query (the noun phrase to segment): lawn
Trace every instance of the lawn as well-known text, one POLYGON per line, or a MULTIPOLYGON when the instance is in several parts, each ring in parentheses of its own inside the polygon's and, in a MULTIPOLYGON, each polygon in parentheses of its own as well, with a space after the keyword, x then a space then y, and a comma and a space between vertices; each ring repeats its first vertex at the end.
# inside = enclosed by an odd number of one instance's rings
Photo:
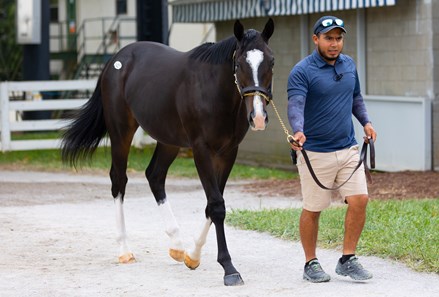
MULTIPOLYGON (((370 201, 367 210, 367 221, 360 240, 357 251, 359 255, 371 255, 393 259, 404 263, 415 270, 420 271, 439 273, 439 199, 425 199, 423 200, 398 200, 370 201)), ((300 241, 299 226, 300 209, 276 209, 272 210, 251 211, 245 210, 235 210, 227 215, 227 223, 238 228, 263 232, 267 232, 277 237, 288 240, 300 241)), ((344 217, 346 209, 345 207, 332 207, 322 212, 320 222, 318 245, 320 247, 340 250, 342 245, 344 217)))

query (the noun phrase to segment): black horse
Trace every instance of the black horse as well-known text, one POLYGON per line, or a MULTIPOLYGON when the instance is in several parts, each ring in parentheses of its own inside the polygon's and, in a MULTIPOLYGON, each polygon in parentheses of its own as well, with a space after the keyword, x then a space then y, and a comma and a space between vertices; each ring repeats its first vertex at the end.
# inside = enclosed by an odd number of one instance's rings
POLYGON ((238 271, 233 266, 226 242, 224 224, 226 212, 223 194, 226 183, 235 161, 239 145, 251 125, 254 130, 264 130, 268 120, 265 108, 271 98, 271 88, 274 60, 272 52, 268 46, 268 41, 274 30, 274 22, 269 18, 262 33, 252 29, 245 31, 243 25, 237 20, 234 25, 234 36, 219 42, 203 44, 186 53, 180 52, 159 43, 147 42, 137 42, 123 48, 107 63, 98 80, 94 93, 64 133, 61 147, 63 161, 75 166, 79 161, 90 158, 104 136, 108 133, 111 143, 112 163, 110 173, 112 185, 111 191, 117 208, 118 240, 120 247, 119 261, 125 264, 136 260, 127 245, 123 206, 127 177, 127 160, 133 136, 140 125, 157 143, 153 156, 145 172, 151 190, 166 221, 166 232, 171 239, 170 255, 178 261, 184 261, 189 268, 194 269, 200 264, 200 253, 212 221, 215 226, 218 249, 218 261, 225 270, 224 285, 241 285, 243 281, 238 271), (207 198, 206 219, 202 234, 195 241, 195 248, 185 252, 179 234, 179 228, 171 210, 165 191, 165 181, 168 169, 178 154, 180 147, 192 147, 195 165, 207 198))

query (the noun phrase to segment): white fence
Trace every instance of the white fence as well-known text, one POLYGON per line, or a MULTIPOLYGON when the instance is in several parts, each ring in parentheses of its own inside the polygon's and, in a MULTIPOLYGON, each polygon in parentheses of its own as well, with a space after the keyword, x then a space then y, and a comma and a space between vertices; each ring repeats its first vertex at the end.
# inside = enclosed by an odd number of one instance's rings
POLYGON ((76 109, 83 105, 87 100, 87 98, 79 99, 68 99, 29 101, 28 100, 10 101, 10 94, 23 92, 60 91, 85 90, 94 90, 96 84, 96 80, 79 80, 75 81, 44 81, 22 82, 4 82, 0 83, 0 98, 1 140, 0 147, 1 151, 42 149, 59 148, 61 139, 28 140, 11 140, 11 132, 40 131, 57 131, 69 124, 67 120, 55 120, 51 119, 41 120, 29 120, 17 121, 14 115, 20 111, 64 110, 69 110, 76 109))

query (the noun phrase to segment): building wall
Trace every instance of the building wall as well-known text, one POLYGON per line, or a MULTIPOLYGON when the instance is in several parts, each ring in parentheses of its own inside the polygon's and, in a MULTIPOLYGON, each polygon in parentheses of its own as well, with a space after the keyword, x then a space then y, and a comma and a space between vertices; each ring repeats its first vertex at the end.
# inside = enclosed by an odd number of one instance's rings
POLYGON ((419 1, 399 0, 396 6, 378 9, 371 9, 367 11, 367 50, 368 72, 367 76, 368 86, 367 94, 388 95, 419 96, 433 98, 434 96, 432 76, 433 72, 432 37, 431 3, 426 5, 427 1, 419 1))
POLYGON ((216 37, 215 36, 215 28, 213 24, 195 24, 177 23, 171 25, 170 30, 169 41, 169 45, 174 48, 181 51, 187 51, 205 42, 214 42, 216 37))
MULTIPOLYGON (((365 10, 366 55, 366 86, 362 87, 363 94, 372 95, 399 96, 417 96, 431 99, 433 103, 433 168, 439 171, 439 106, 437 97, 438 85, 435 81, 439 78, 439 68, 436 64, 439 47, 439 0, 423 1, 398 0, 396 6, 377 8, 370 8, 365 10)), ((300 50, 302 42, 307 42, 311 52, 314 48, 311 38, 312 31, 306 40, 301 40, 300 33, 300 26, 301 18, 306 18, 310 29, 316 20, 326 14, 311 14, 307 16, 294 16, 274 17, 275 31, 270 43, 276 59, 274 81, 274 101, 284 121, 290 129, 287 119, 287 97, 286 93, 287 79, 290 70, 301 58, 300 50)), ((291 162, 289 158, 289 148, 285 135, 273 110, 269 105, 267 109, 271 121, 265 132, 249 132, 240 147, 238 161, 245 163, 257 163, 277 167, 291 168, 291 162)), ((348 10, 328 13, 343 18, 347 31, 344 52, 357 60, 357 10, 348 10)), ((217 41, 233 34, 233 21, 216 23, 217 33, 217 41)), ((251 27, 258 30, 262 30, 266 20, 262 19, 246 19, 242 21, 246 28, 251 27)), ((401 146, 407 140, 401 139, 401 146)), ((413 138, 417 136, 407 136, 413 138)))
POLYGON ((432 65, 433 69, 432 73, 433 81, 433 96, 432 115, 433 125, 432 129, 433 147, 433 168, 435 171, 439 171, 439 100, 438 96, 439 92, 439 1, 433 1, 430 7, 430 9, 432 16, 432 33, 431 54, 434 58, 432 65))

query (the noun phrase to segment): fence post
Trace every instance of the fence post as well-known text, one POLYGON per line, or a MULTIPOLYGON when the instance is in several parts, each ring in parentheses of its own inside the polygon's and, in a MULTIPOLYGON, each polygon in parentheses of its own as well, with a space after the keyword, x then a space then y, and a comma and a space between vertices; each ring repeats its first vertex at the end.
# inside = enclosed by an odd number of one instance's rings
POLYGON ((9 83, 5 82, 4 83, 0 83, 0 108, 1 114, 0 112, 1 130, 1 151, 4 152, 9 150, 10 148, 11 136, 10 132, 9 115, 9 101, 8 88, 8 84, 9 83))

